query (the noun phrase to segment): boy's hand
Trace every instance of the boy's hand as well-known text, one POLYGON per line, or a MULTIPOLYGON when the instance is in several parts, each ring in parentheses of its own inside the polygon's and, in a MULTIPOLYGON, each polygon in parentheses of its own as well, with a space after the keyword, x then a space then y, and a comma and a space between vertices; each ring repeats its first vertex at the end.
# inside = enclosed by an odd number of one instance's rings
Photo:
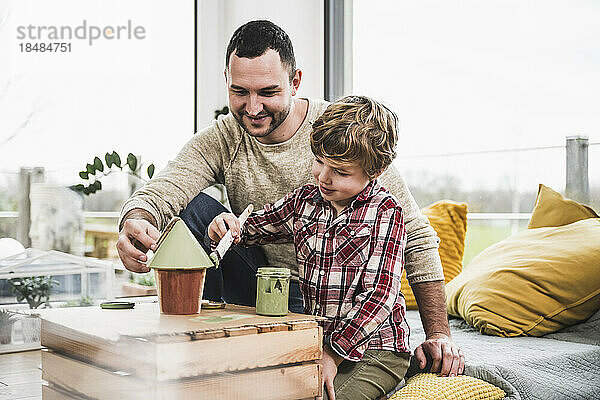
MULTIPOLYGON (((323 348, 323 355, 321 359, 316 362, 321 365, 324 385, 324 392, 325 390, 329 400, 335 400, 334 379, 337 374, 337 368, 344 359, 338 355, 328 347, 326 344, 323 348)), ((324 397, 317 397, 316 400, 322 400, 324 397)))
POLYGON ((218 243, 230 228, 234 240, 234 244, 238 244, 241 239, 241 233, 239 221, 237 217, 232 213, 221 213, 211 221, 207 231, 210 239, 218 243))

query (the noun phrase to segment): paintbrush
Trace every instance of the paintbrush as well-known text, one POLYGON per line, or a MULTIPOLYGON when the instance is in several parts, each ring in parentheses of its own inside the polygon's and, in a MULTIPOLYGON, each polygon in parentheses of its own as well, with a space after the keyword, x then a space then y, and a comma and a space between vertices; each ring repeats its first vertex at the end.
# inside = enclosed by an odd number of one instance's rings
MULTIPOLYGON (((221 239, 214 251, 210 255, 211 260, 212 260, 216 267, 218 267, 220 261, 224 256, 233 243, 234 239, 230 228, 226 233, 221 239)), ((253 205, 249 204, 246 209, 242 212, 238 218, 241 231, 245 222, 249 215, 253 210, 253 205)))

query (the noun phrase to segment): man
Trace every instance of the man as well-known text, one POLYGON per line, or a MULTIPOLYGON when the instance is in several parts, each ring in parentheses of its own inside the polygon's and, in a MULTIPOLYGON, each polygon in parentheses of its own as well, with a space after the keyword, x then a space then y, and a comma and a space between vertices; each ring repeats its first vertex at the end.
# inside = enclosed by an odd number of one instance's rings
MULTIPOLYGON (((291 41, 282 29, 268 21, 252 21, 238 28, 234 33, 227 48, 225 78, 228 90, 230 114, 217 120, 209 127, 197 133, 168 166, 124 204, 121 215, 119 240, 116 247, 127 270, 146 273, 147 249, 155 249, 159 233, 173 216, 179 214, 202 244, 205 240, 206 226, 225 209, 200 191, 217 182, 226 186, 232 211, 237 215, 250 203, 259 208, 282 197, 290 191, 313 181, 311 170, 313 159, 309 142, 311 125, 329 105, 326 101, 295 98, 303 73, 296 67, 291 41)), ((404 213, 408 238, 405 265, 408 278, 418 303, 427 339, 414 352, 421 369, 430 361, 432 372, 439 372, 443 375, 456 375, 463 372, 464 358, 459 349, 451 340, 445 308, 443 274, 437 250, 438 239, 419 209, 398 172, 392 166, 380 178, 383 185, 397 197, 404 213)), ((289 266, 295 278, 290 287, 290 310, 301 313, 302 303, 297 280, 298 272, 293 245, 271 244, 246 252, 239 248, 229 252, 218 270, 210 270, 205 286, 205 298, 217 300, 223 298, 228 302, 253 305, 255 293, 255 270, 258 265, 289 266)), ((323 378, 327 386, 332 387, 335 374, 326 373, 323 378)))

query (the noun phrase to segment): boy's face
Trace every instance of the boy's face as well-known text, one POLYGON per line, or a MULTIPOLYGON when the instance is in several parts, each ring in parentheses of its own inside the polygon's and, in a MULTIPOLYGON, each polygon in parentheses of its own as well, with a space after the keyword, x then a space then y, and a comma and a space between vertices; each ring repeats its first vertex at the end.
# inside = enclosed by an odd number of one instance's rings
POLYGON ((331 202, 334 207, 339 212, 346 206, 366 187, 370 180, 361 166, 357 164, 343 164, 332 161, 322 157, 316 156, 312 168, 312 172, 317 182, 321 194, 323 198, 331 202))

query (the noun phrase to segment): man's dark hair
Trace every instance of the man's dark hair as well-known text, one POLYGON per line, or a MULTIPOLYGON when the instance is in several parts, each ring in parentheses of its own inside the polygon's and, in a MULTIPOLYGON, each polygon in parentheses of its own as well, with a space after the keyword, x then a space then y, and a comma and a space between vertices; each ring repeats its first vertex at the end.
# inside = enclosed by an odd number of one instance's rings
POLYGON ((296 68, 295 58, 292 44, 290 38, 284 30, 270 21, 264 20, 251 21, 239 27, 233 34, 227 47, 225 63, 227 71, 231 54, 235 52, 236 56, 244 58, 254 58, 263 55, 268 49, 272 49, 278 52, 282 63, 288 68, 291 82, 295 74, 296 68))

